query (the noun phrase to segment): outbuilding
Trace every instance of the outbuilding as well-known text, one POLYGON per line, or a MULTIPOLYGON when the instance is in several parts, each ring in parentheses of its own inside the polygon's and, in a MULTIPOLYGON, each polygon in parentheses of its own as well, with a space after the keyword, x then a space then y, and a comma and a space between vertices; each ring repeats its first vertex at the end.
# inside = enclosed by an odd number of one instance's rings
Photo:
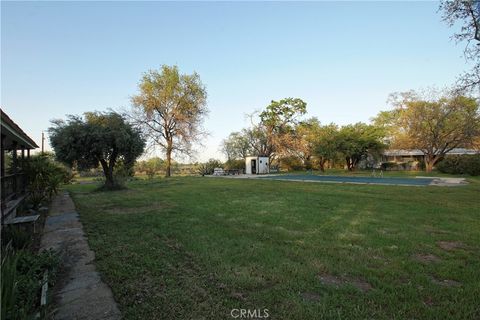
POLYGON ((269 158, 265 156, 248 156, 250 157, 246 157, 245 162, 246 160, 245 167, 245 173, 248 174, 268 174, 269 172, 269 158))

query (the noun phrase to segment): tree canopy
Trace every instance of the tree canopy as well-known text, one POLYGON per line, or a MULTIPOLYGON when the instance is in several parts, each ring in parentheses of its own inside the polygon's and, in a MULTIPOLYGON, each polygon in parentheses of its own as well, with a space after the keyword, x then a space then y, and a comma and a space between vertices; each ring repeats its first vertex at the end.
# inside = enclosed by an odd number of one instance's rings
POLYGON ((413 149, 419 149, 425 153, 426 170, 431 171, 434 165, 450 151, 455 148, 472 146, 480 134, 480 113, 478 100, 460 95, 445 93, 437 98, 431 93, 422 95, 415 92, 399 94, 394 102, 394 108, 390 113, 384 112, 377 117, 377 122, 383 122, 390 130, 392 146, 396 148, 413 149))
POLYGON ((247 136, 241 132, 232 132, 226 139, 222 140, 221 148, 222 152, 226 155, 228 161, 232 160, 236 160, 243 159, 250 154, 251 150, 249 142, 247 136))
POLYGON ((49 128, 50 141, 55 153, 57 160, 72 166, 75 164, 81 169, 96 168, 101 164, 105 177, 105 187, 109 188, 113 188, 117 186, 114 176, 114 168, 118 161, 123 161, 126 166, 133 166, 135 159, 142 154, 145 146, 145 142, 139 131, 135 129, 120 115, 114 112, 100 113, 102 112, 89 112, 84 114, 84 117, 70 115, 66 121, 62 120, 56 120, 52 121, 53 126, 49 128))
POLYGON ((348 170, 353 171, 362 158, 368 155, 378 155, 386 147, 383 141, 384 135, 384 131, 375 126, 359 122, 355 124, 343 126, 339 131, 336 141, 338 151, 342 153, 345 159, 348 170))
POLYGON ((288 150, 292 148, 294 136, 294 129, 298 122, 300 117, 306 113, 306 109, 307 103, 298 98, 286 98, 279 101, 272 100, 263 112, 260 113, 260 124, 250 133, 258 138, 256 139, 264 138, 263 148, 266 153, 262 154, 271 158, 277 155, 284 154, 288 154, 288 150))
POLYGON ((332 124, 320 126, 316 129, 314 133, 312 147, 313 148, 312 153, 317 159, 317 162, 321 171, 325 171, 325 162, 334 160, 339 157, 340 152, 339 147, 340 140, 339 139, 339 129, 337 125, 332 123, 332 124))
POLYGON ((132 97, 133 109, 130 115, 136 125, 140 127, 153 144, 161 147, 166 152, 166 177, 171 175, 172 154, 191 155, 193 144, 203 136, 202 123, 208 112, 207 105, 207 95, 206 90, 197 73, 189 75, 180 73, 177 66, 169 66, 163 65, 160 70, 151 70, 144 74, 138 86, 139 92, 132 97))

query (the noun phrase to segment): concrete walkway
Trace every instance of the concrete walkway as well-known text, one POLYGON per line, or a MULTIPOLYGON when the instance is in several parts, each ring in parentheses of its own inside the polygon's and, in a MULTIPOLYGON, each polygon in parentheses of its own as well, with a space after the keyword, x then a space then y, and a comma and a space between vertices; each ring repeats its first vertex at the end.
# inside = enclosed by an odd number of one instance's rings
POLYGON ((101 279, 94 266, 95 255, 89 247, 73 202, 67 192, 56 196, 52 202, 49 214, 46 220, 41 242, 41 250, 53 249, 61 254, 63 271, 59 276, 57 283, 53 290, 53 301, 55 309, 54 319, 103 319, 108 320, 121 319, 121 315, 110 289, 101 279))

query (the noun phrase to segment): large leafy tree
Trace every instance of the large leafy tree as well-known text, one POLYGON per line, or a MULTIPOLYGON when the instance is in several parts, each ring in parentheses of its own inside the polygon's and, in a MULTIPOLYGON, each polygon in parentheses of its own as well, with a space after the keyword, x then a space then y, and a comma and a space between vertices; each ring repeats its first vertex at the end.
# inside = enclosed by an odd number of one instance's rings
POLYGON ((313 154, 316 158, 321 171, 325 171, 325 165, 327 161, 332 161, 337 158, 339 154, 340 140, 339 129, 336 124, 331 123, 331 124, 320 126, 316 131, 315 138, 313 141, 313 154))
POLYGON ((261 133, 266 140, 265 145, 267 147, 265 151, 270 152, 267 156, 272 157, 276 155, 288 154, 288 150, 292 148, 292 144, 294 143, 295 135, 294 136, 295 127, 298 123, 300 117, 306 113, 306 102, 298 98, 286 98, 279 101, 272 101, 260 115, 260 119, 261 121, 257 128, 257 135, 261 133))
POLYGON ((248 138, 246 134, 242 132, 232 132, 227 138, 223 140, 221 144, 221 148, 222 152, 226 155, 228 161, 232 160, 236 160, 243 159, 250 154, 251 150, 250 144, 248 138))
POLYGON ((114 171, 115 165, 122 160, 127 167, 133 166, 135 159, 142 154, 145 146, 145 142, 139 131, 133 128, 122 116, 117 113, 113 112, 102 113, 98 112, 89 112, 84 114, 84 118, 77 116, 69 116, 67 120, 56 120, 52 121, 53 126, 49 128, 50 141, 55 153, 57 159, 71 166, 75 164, 81 169, 95 168, 101 165, 105 176, 105 187, 110 189, 118 186, 114 178, 114 171))
POLYGON ((387 116, 388 112, 383 112, 378 118, 385 123, 385 127, 389 128, 393 147, 411 149, 420 149, 425 155, 426 171, 431 171, 435 164, 450 151, 455 148, 472 146, 479 137, 480 129, 480 112, 478 100, 473 98, 460 95, 444 93, 440 96, 431 92, 423 95, 415 92, 409 92, 397 95, 394 101, 394 109, 390 111, 390 116, 387 116))
POLYGON ((458 42, 463 43, 467 42, 464 52, 465 58, 469 61, 473 63, 473 68, 459 77, 459 86, 461 90, 469 90, 476 89, 480 93, 480 0, 443 0, 440 5, 440 11, 442 11, 444 21, 451 27, 455 25, 460 25, 459 31, 452 36, 458 42))
POLYGON ((272 143, 272 139, 269 139, 268 132, 267 128, 261 123, 250 127, 252 128, 243 129, 242 133, 246 138, 248 142, 249 146, 249 150, 256 155, 269 157, 269 161, 271 164, 274 153, 274 147, 272 143))
POLYGON ((342 153, 345 159, 348 170, 353 171, 361 160, 366 156, 370 155, 374 156, 380 154, 385 147, 383 140, 384 138, 384 133, 383 129, 376 126, 359 122, 359 123, 344 126, 339 130, 338 135, 335 140, 338 147, 338 151, 342 153))
POLYGON ((314 154, 314 147, 321 125, 317 118, 314 117, 300 122, 295 126, 294 134, 294 138, 290 144, 290 153, 302 161, 303 165, 306 169, 312 169, 313 164, 312 162, 312 158, 314 154))
POLYGON ((206 90, 197 73, 189 75, 180 73, 177 66, 169 66, 163 65, 160 70, 152 70, 144 74, 139 84, 139 93, 132 97, 133 108, 131 116, 134 121, 150 139, 153 144, 160 146, 166 153, 166 176, 170 177, 171 173, 172 154, 191 155, 192 147, 204 134, 201 124, 208 111, 206 104, 207 95, 206 90))

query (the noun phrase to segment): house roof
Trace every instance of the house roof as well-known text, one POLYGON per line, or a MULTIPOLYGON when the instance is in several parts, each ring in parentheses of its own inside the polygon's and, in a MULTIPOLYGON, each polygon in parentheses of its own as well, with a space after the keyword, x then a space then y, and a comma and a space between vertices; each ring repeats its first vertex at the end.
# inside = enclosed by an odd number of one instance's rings
MULTIPOLYGON (((424 152, 418 149, 393 149, 389 150, 385 150, 382 155, 389 156, 423 156, 424 152)), ((454 155, 475 154, 479 154, 480 150, 461 148, 455 148, 450 151, 446 153, 449 155, 454 155)))
MULTIPOLYGON (((27 149, 33 149, 38 148, 38 146, 33 139, 28 136, 1 108, 0 107, 1 119, 1 133, 6 136, 12 140, 17 141, 17 143, 27 149)), ((6 148, 7 150, 9 146, 7 144, 6 148)))

